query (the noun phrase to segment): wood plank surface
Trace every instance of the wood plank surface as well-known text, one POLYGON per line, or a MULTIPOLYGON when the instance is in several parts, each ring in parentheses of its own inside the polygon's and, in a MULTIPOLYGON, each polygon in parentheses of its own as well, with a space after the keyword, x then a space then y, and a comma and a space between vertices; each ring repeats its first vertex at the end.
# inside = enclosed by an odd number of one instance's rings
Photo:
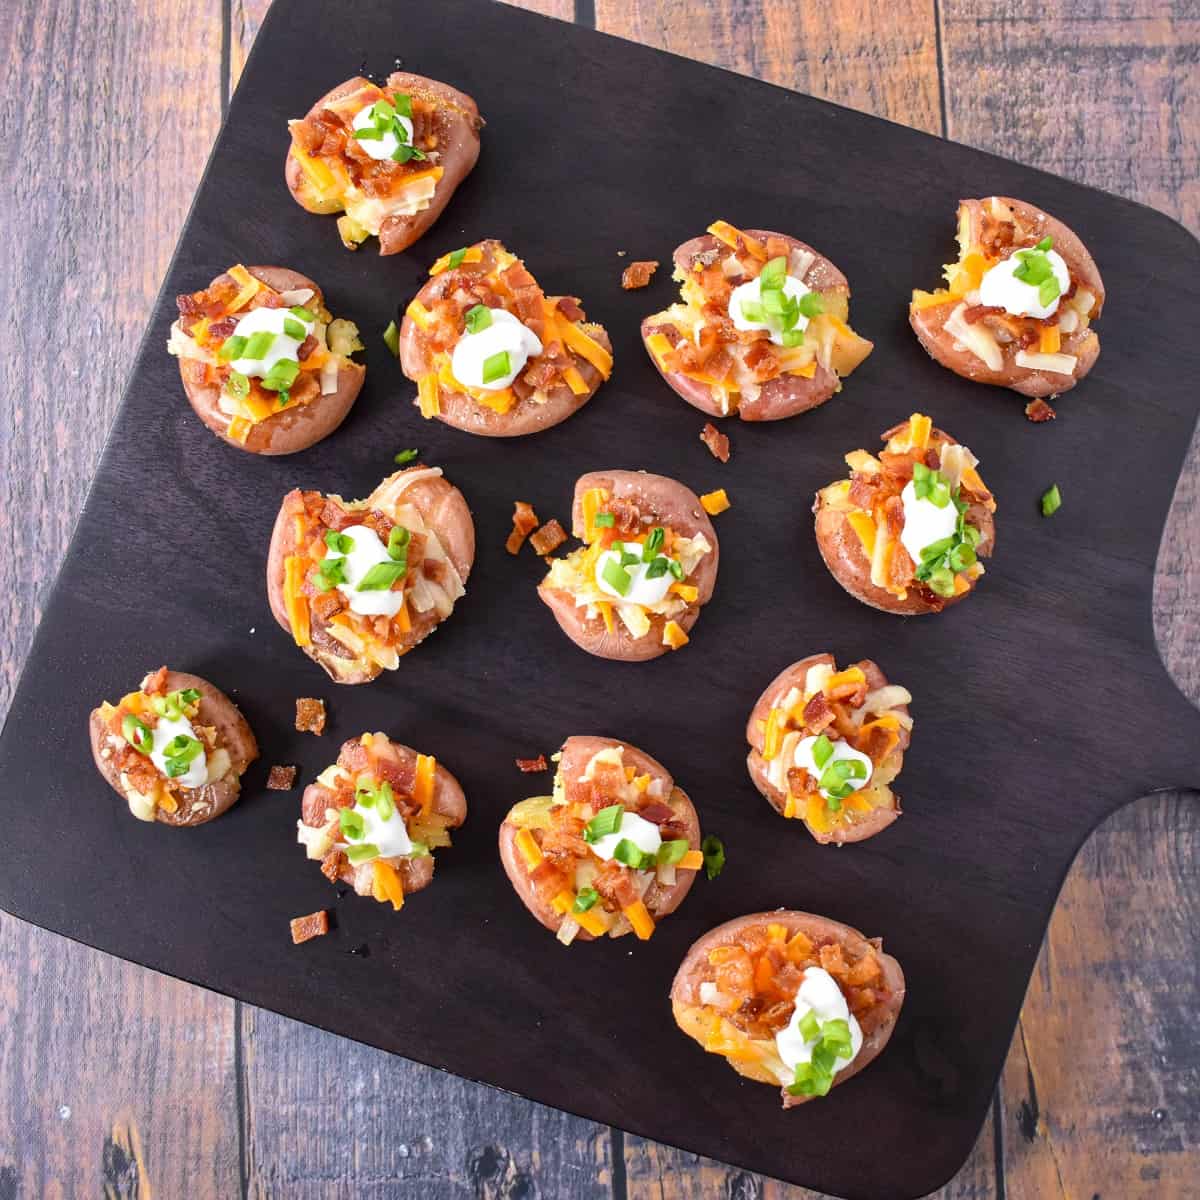
MULTIPOLYGON (((0 917, 0 1200, 26 1195, 205 1196, 469 1195, 487 1197, 817 1197, 470 1084, 198 990, 0 917)), ((14 557, 0 625, 0 712, 5 712, 37 618, 37 599, 56 571, 156 290, 219 121, 227 83, 236 80, 267 5, 261 0, 133 3, 19 0, 0 34, 11 98, 0 111, 8 177, 28 180, 20 198, 0 198, 6 228, 32 232, 12 239, 0 292, 11 314, 30 293, 55 297, 42 316, 43 341, 26 342, 12 323, 0 332, 0 528, 14 557), (59 352, 89 331, 87 372, 59 352), (72 100, 65 124, 39 119, 65 96, 72 100)), ((522 5, 567 19, 577 12, 601 28, 925 128, 1142 199, 1198 228, 1200 213, 1200 90, 1196 87, 1200 13, 1186 0, 1031 4, 904 0, 888 7, 852 0, 833 9, 740 0, 698 6, 678 0, 530 0, 522 5)), ((996 1105, 970 1161, 938 1197, 1183 1196, 1200 1173, 1200 1075, 1196 922, 1200 816, 1192 797, 1157 796, 1113 817, 1088 843, 1066 884, 1034 976, 996 1105)), ((1155 614, 1166 661, 1194 700, 1200 693, 1195 447, 1159 559, 1155 614)))

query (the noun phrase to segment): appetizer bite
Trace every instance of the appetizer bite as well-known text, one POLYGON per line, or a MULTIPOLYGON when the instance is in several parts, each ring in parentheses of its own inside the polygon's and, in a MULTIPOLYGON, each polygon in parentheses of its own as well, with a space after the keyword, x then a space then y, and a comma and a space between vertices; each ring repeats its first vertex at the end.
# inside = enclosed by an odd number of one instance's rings
POLYGON ((307 211, 320 214, 343 213, 336 223, 343 244, 352 251, 370 236, 378 236, 380 255, 396 254, 413 244, 429 229, 479 158, 481 120, 474 99, 446 84, 404 72, 394 72, 382 88, 361 76, 347 81, 318 100, 303 119, 288 121, 291 140, 285 166, 285 180, 295 200, 307 211))
POLYGON ((855 598, 882 611, 905 615, 938 612, 971 592, 985 571, 979 559, 993 552, 995 501, 975 469, 978 461, 969 449, 932 425, 930 418, 919 413, 884 434, 885 448, 876 458, 861 448, 845 455, 851 478, 836 481, 818 492, 814 503, 816 539, 823 559, 836 580, 855 598))
POLYGON ((564 944, 603 936, 618 937, 633 931, 641 941, 652 936, 656 921, 678 908, 703 864, 698 816, 691 802, 660 763, 637 748, 604 736, 571 736, 562 746, 551 796, 535 796, 513 806, 499 829, 499 851, 504 868, 524 906, 564 944))
POLYGON ((674 251, 675 277, 681 284, 681 302, 642 321, 641 331, 645 346, 664 379, 683 400, 711 416, 737 415, 747 421, 778 420, 804 412, 825 402, 841 388, 841 383, 870 353, 874 346, 847 325, 850 290, 844 275, 827 259, 794 237, 760 230, 741 231, 719 220, 704 235, 685 242, 674 251))
POLYGON ((320 664, 335 682, 353 684, 371 681, 385 669, 396 670, 400 659, 445 620, 463 594, 474 556, 474 526, 462 494, 443 477, 441 468, 413 467, 389 475, 365 500, 348 502, 339 496, 295 489, 285 497, 273 528, 267 564, 267 592, 274 617, 309 657, 320 664))
POLYGON ((612 369, 611 343, 603 327, 588 322, 577 298, 546 295, 524 264, 497 241, 490 238, 442 257, 430 268, 430 277, 406 310, 398 337, 397 351, 404 374, 418 385, 417 405, 425 418, 436 418, 456 428, 483 436, 510 437, 536 432, 562 422, 590 400, 612 369))
POLYGON ((434 875, 434 850, 451 845, 450 830, 462 826, 468 809, 463 791, 454 776, 434 759, 389 739, 385 733, 366 733, 343 743, 336 763, 325 769, 304 791, 297 840, 304 845, 308 859, 320 861, 322 873, 333 882, 343 881, 358 893, 401 909, 405 895, 427 887, 434 875))
POLYGON ((1069 390, 1090 371, 1100 351, 1099 339, 1089 324, 1100 315, 1106 292, 1095 262, 1079 238, 1062 222, 1023 200, 994 196, 961 201, 958 212, 959 261, 945 266, 946 287, 933 292, 913 290, 909 321, 921 344, 935 360, 964 378, 1010 388, 1028 397, 1048 397, 1069 390))
POLYGON ((735 1071, 752 1080, 779 1086, 785 1109, 824 1095, 863 1069, 882 1052, 892 1033, 905 996, 905 980, 898 961, 883 952, 880 938, 867 939, 852 927, 808 912, 781 910, 744 916, 716 927, 690 947, 670 988, 673 1012, 678 1027, 710 1053, 721 1054, 735 1071))
POLYGON ((228 810, 239 797, 241 776, 258 756, 257 740, 238 708, 215 686, 196 675, 168 670, 165 666, 145 676, 137 691, 127 694, 115 705, 105 701, 89 715, 89 731, 93 759, 102 776, 127 802, 131 813, 140 820, 183 826, 201 825, 228 810))
POLYGON ((717 575, 719 549, 716 534, 698 496, 673 479, 637 471, 622 470, 584 474, 575 484, 571 529, 586 545, 549 562, 549 570, 537 591, 571 641, 593 655, 623 661, 644 661, 685 645, 702 606, 710 600, 717 575))
POLYGON ((172 326, 167 351, 178 358, 182 382, 191 406, 206 426, 225 441, 249 452, 267 455, 289 454, 308 448, 334 431, 347 416, 363 383, 365 368, 349 357, 363 348, 356 325, 345 319, 333 319, 325 307, 320 288, 307 277, 284 267, 245 267, 238 264, 216 278, 206 289, 176 298, 180 317, 172 326))
POLYGON ((866 659, 839 672, 831 653, 812 655, 782 670, 761 695, 748 719, 746 735, 750 748, 746 764, 753 784, 781 816, 803 820, 812 836, 821 844, 857 842, 875 835, 900 816, 899 800, 890 786, 901 770, 913 723, 907 707, 912 697, 905 688, 890 684, 876 663, 866 659))

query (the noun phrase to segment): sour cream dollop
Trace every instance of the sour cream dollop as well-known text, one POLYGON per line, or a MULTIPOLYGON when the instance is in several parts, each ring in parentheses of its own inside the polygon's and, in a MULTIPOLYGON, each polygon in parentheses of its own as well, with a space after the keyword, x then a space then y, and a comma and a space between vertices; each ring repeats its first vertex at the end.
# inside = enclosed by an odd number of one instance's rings
POLYGON ((901 492, 904 517, 904 523, 900 535, 900 541, 915 564, 919 566, 921 562, 921 552, 928 546, 954 534, 957 526, 958 511, 952 501, 940 508, 929 499, 916 497, 914 484, 910 481, 901 492))
POLYGON ((378 801, 369 806, 364 806, 357 800, 352 810, 363 820, 363 834, 352 839, 343 834, 346 845, 376 845, 380 859, 411 855, 413 845, 403 817, 395 806, 387 819, 381 818, 378 808, 378 801))
POLYGON ((591 844, 591 851, 605 861, 611 860, 619 843, 623 840, 630 840, 641 852, 656 855, 662 841, 658 826, 635 813, 624 811, 618 829, 613 833, 602 836, 591 844))
POLYGON ((991 267, 982 277, 979 290, 979 303, 986 306, 1002 308, 1011 315, 1047 318, 1058 309, 1062 295, 1070 289, 1069 269, 1063 259, 1054 249, 1045 252, 1053 274, 1060 286, 1060 294, 1048 305, 1041 304, 1038 286, 1027 283, 1015 277, 1014 272, 1021 266, 1022 260, 1017 253, 991 267))
MULTIPOLYGON (((378 139, 355 139, 357 145, 374 160, 386 160, 391 158, 402 143, 390 128, 378 139)), ((376 127, 373 117, 374 101, 359 110, 352 122, 352 128, 357 131, 376 127)), ((412 145, 413 125, 411 120, 398 112, 395 119, 406 131, 406 144, 412 145)))
POLYGON ((795 1009, 787 1025, 777 1033, 775 1039, 777 1052, 789 1071, 789 1077, 781 1082, 791 1084, 796 1065, 810 1062, 817 1040, 805 1040, 799 1029, 799 1024, 807 1014, 812 1013, 820 1023, 832 1020, 845 1020, 849 1026, 852 1051, 851 1058, 838 1057, 834 1064, 834 1074, 838 1073, 851 1063, 861 1048, 863 1037, 860 1025, 850 1012, 845 998, 837 983, 827 971, 819 967, 808 967, 804 973, 804 977, 795 999, 795 1009))
POLYGON ((232 369, 246 376, 265 377, 276 363, 285 359, 298 363, 298 350, 304 339, 313 332, 314 322, 301 320, 287 308, 274 308, 260 307, 251 310, 238 320, 235 335, 248 338, 257 333, 269 333, 275 335, 269 348, 261 359, 239 358, 232 361, 232 369), (284 332, 285 322, 295 322, 304 327, 304 337, 297 339, 284 332))
MULTIPOLYGON (((729 303, 729 315, 736 329, 743 331, 766 330, 769 335, 769 341, 776 345, 783 345, 783 331, 781 322, 774 314, 764 313, 764 321, 748 321, 743 312, 743 302, 762 306, 761 276, 740 285, 732 291, 729 303)), ((789 274, 784 278, 782 290, 785 296, 797 301, 811 291, 799 280, 789 274)), ((792 329, 803 331, 808 327, 809 319, 801 313, 792 329)))
POLYGON ((647 573, 651 564, 640 560, 642 548, 639 543, 627 543, 629 552, 639 555, 639 562, 623 567, 631 580, 627 591, 623 594, 605 579, 603 573, 609 562, 621 566, 621 555, 611 548, 597 557, 595 570, 595 583, 600 590, 622 602, 649 607, 660 603, 666 596, 674 579, 669 570, 653 578, 648 578, 647 573))
MULTIPOLYGON (((152 732, 152 745, 150 758, 159 771, 167 775, 165 749, 176 736, 183 736, 197 740, 194 728, 188 719, 182 715, 177 718, 160 717, 152 732)), ((192 789, 204 786, 208 781, 207 753, 203 749, 192 759, 184 773, 174 777, 175 781, 186 788, 192 789)))
POLYGON ((375 565, 394 561, 388 553, 387 548, 373 529, 362 525, 353 525, 342 531, 342 535, 351 539, 353 547, 344 557, 346 582, 337 585, 339 591, 346 597, 353 612, 360 615, 394 617, 404 603, 403 590, 387 590, 359 591, 356 587, 375 565))
POLYGON ((501 308, 494 308, 490 310, 492 324, 476 333, 465 332, 455 347, 452 355, 451 370, 455 379, 466 386, 492 391, 501 391, 510 386, 524 368, 528 360, 542 354, 543 344, 532 331, 509 312, 501 308), (488 359, 501 352, 507 353, 510 370, 504 375, 487 382, 483 381, 484 364, 488 359))
MULTIPOLYGON (((866 774, 862 779, 849 777, 845 782, 854 790, 859 790, 869 783, 873 769, 873 764, 869 756, 856 749, 843 740, 831 740, 833 751, 822 767, 818 767, 813 756, 813 748, 817 741, 817 737, 805 737, 797 743, 794 756, 795 765, 809 773, 813 779, 819 781, 823 774, 833 762, 846 760, 859 762, 866 768, 866 774)), ((824 788, 818 788, 822 796, 829 800, 830 795, 824 788)))

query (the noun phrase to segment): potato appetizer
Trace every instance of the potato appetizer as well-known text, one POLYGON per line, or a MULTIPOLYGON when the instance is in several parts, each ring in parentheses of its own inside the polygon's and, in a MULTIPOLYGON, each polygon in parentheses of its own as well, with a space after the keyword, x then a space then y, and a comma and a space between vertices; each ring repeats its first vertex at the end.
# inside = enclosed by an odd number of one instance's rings
POLYGON ((463 791, 454 776, 434 759, 390 740, 385 733, 366 733, 342 744, 336 763, 325 769, 304 791, 297 836, 309 859, 320 861, 322 874, 334 882, 343 881, 358 893, 401 909, 405 895, 427 887, 434 877, 434 850, 451 845, 450 830, 462 826, 468 809, 463 791))
POLYGON ((627 743, 600 736, 572 736, 563 744, 551 796, 532 797, 513 806, 499 829, 499 848, 503 866, 516 892, 529 911, 564 944, 605 936, 618 937, 633 931, 641 941, 652 937, 656 921, 678 908, 703 864, 698 816, 690 800, 658 761, 627 743))
POLYGON ((717 576, 719 545, 711 523, 696 494, 672 479, 643 472, 622 470, 586 474, 576 482, 572 512, 572 533, 586 544, 560 558, 549 559, 549 571, 537 591, 569 638, 589 654, 621 661, 644 661, 685 645, 702 606, 710 600, 717 576))
POLYGON ((709 1052, 722 1055, 736 1072, 750 1079, 780 1087, 785 1109, 824 1095, 862 1070, 882 1052, 892 1033, 905 997, 905 980, 898 961, 883 952, 880 938, 868 939, 850 926, 808 912, 781 910, 748 915, 718 926, 693 944, 677 972, 670 993, 674 1017, 680 1029, 709 1052))
POLYGON ((585 404, 612 372, 611 342, 602 326, 588 322, 578 300, 568 296, 546 296, 527 268, 498 241, 489 239, 444 256, 431 267, 430 278, 407 307, 399 334, 398 354, 404 373, 419 386, 416 403, 423 416, 481 436, 514 438, 559 424, 585 404))
POLYGON ((365 378, 365 368, 351 360, 350 355, 363 349, 356 325, 345 319, 334 320, 325 307, 321 289, 308 277, 284 267, 245 267, 238 264, 216 278, 206 289, 177 297, 179 318, 172 326, 167 351, 178 358, 184 390, 193 409, 207 427, 230 445, 260 455, 282 455, 304 450, 332 433, 348 415, 365 378))
POLYGON ((413 244, 430 228, 479 158, 481 121, 474 99, 446 84, 409 73, 395 71, 381 88, 362 76, 351 79, 320 98, 303 119, 288 121, 291 140, 285 166, 285 179, 294 199, 307 211, 320 214, 342 213, 336 224, 343 244, 352 251, 370 236, 378 237, 380 255, 396 254, 413 244))
POLYGON ((946 287, 933 292, 913 290, 909 321, 921 344, 936 361, 966 379, 1006 387, 1032 398, 1053 396, 1070 389, 1091 370, 1099 354, 1099 339, 1089 325, 1100 315, 1106 292, 1095 262, 1079 238, 1060 221, 1032 205, 1009 197, 961 200, 958 212, 959 261, 945 266, 946 287))
POLYGON ((971 592, 985 571, 981 560, 993 550, 995 501, 975 469, 979 461, 967 448, 931 424, 930 418, 919 413, 884 434, 885 448, 876 458, 861 448, 844 456, 852 474, 818 491, 814 505, 816 537, 820 553, 835 579, 856 599, 881 610, 906 616, 938 612, 971 592))
POLYGON ((145 676, 138 690, 127 694, 115 705, 105 701, 89 715, 89 735, 94 762, 103 777, 127 802, 131 813, 140 820, 183 826, 201 825, 228 810, 239 797, 241 776, 258 756, 257 740, 238 708, 217 687, 197 676, 163 667, 145 676))
POLYGON ((757 702, 747 723, 748 769, 753 784, 781 816, 801 819, 817 842, 841 844, 865 840, 890 825, 901 813, 899 801, 890 786, 901 770, 912 727, 907 689, 889 683, 876 663, 866 659, 839 672, 832 654, 814 654, 787 667, 770 683, 757 702))
POLYGON ((720 220, 709 227, 708 234, 685 242, 674 251, 675 277, 681 284, 681 302, 643 320, 641 330, 646 348, 665 381, 688 403, 713 417, 736 415, 749 422, 788 418, 822 404, 841 389, 841 381, 869 355, 874 346, 847 325, 850 290, 844 275, 816 250, 787 235, 760 230, 740 231, 720 220))
POLYGON ((339 496, 295 489, 284 498, 272 532, 267 568, 267 591, 273 615, 310 658, 319 663, 335 682, 353 684, 371 681, 385 669, 396 670, 400 659, 447 618, 463 594, 474 556, 474 526, 464 498, 444 477, 439 467, 415 467, 388 476, 365 500, 346 502, 339 496))

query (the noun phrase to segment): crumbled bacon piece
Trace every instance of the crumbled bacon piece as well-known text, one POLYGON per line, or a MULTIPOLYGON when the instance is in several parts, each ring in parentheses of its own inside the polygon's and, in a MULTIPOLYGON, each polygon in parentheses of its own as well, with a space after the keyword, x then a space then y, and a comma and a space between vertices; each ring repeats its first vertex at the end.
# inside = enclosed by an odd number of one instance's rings
POLYGON ((865 726, 859 733, 855 740, 856 748, 866 755, 878 766, 898 743, 897 733, 887 727, 878 723, 872 723, 865 726))
POLYGON ((322 621, 327 623, 332 617, 345 608, 345 601, 341 593, 332 587, 329 591, 318 593, 310 598, 310 606, 313 613, 322 621))
POLYGON ((619 531, 641 531, 641 514, 637 505, 633 502, 622 497, 613 497, 610 501, 608 507, 614 518, 614 528, 619 531))
POLYGON ((622 289, 631 290, 646 287, 659 265, 658 261, 645 260, 632 262, 623 272, 621 282, 622 289))
POLYGON ((817 692, 803 708, 803 719, 805 727, 814 735, 819 734, 833 722, 835 718, 834 712, 823 692, 817 692))
POLYGON ((562 296, 557 298, 556 305, 559 312, 564 318, 573 323, 585 320, 586 316, 577 297, 562 296))
POLYGON ((718 431, 713 424, 710 422, 705 424, 700 434, 700 439, 706 446, 715 458, 724 463, 728 462, 730 455, 730 442, 728 436, 718 431))
POLYGON ((266 786, 270 790, 276 790, 285 791, 290 790, 294 787, 298 768, 294 765, 273 765, 270 769, 266 786))
POLYGON ((295 730, 302 732, 310 732, 320 736, 324 731, 326 720, 326 712, 324 700, 315 698, 296 698, 296 705, 295 730))
POLYGON ((1036 398, 1028 403, 1025 407, 1025 415, 1031 422, 1038 423, 1055 420, 1057 413, 1043 398, 1036 398))
POLYGON ((650 822, 660 826, 674 819, 675 813, 668 805, 660 801, 656 801, 648 804, 638 810, 637 815, 650 822))
POLYGON ((309 334, 300 345, 297 351, 297 357, 299 361, 305 361, 313 352, 317 347, 319 343, 313 335, 309 334))
POLYGON ((523 773, 539 773, 548 770, 548 764, 544 754, 540 754, 535 758, 529 759, 517 758, 515 761, 517 768, 523 773))
POLYGON ((751 371, 753 380, 759 383, 766 382, 777 377, 781 371, 779 356, 768 340, 756 340, 744 354, 744 365, 751 371))
POLYGON ((550 554, 567 540, 567 535, 558 521, 552 518, 533 533, 530 537, 530 544, 538 555, 543 556, 550 554))
POLYGON ((291 920, 290 926, 293 943, 298 945, 314 938, 327 934, 329 930, 329 918, 327 910, 320 910, 311 914, 291 920))
POLYGON ((791 248, 790 243, 783 238, 775 235, 770 235, 766 240, 765 247, 768 260, 780 257, 789 257, 791 248))
POLYGON ((157 670, 147 675, 142 682, 141 690, 148 695, 159 694, 165 694, 168 671, 166 666, 162 666, 157 670))
POLYGON ((787 780, 790 794, 794 796, 802 796, 814 790, 814 782, 808 772, 802 768, 792 767, 787 771, 787 780))
POLYGON ((535 511, 531 505, 524 501, 514 501, 513 528, 506 542, 506 550, 512 555, 517 555, 526 538, 538 527, 539 520, 535 511))

